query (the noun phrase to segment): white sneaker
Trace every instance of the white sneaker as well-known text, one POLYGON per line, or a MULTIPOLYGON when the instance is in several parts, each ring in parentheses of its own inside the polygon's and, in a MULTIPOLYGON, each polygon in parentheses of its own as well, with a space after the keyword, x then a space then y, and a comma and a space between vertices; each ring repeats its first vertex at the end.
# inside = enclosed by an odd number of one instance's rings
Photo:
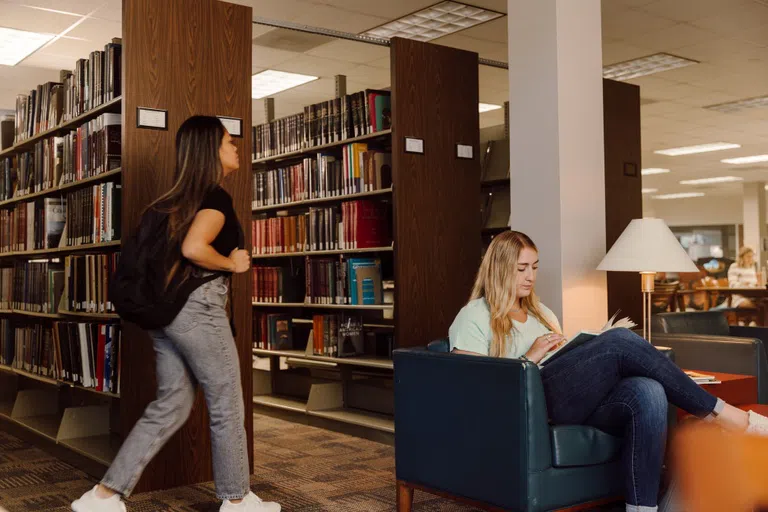
POLYGON ((226 499, 220 508, 220 512, 281 512, 281 507, 278 503, 270 502, 264 502, 257 496, 253 492, 249 492, 240 503, 235 504, 226 499))
POLYGON ((72 511, 77 512, 126 512, 126 506, 122 501, 120 495, 116 494, 109 498, 101 498, 96 495, 97 485, 94 488, 85 493, 71 504, 72 511))
POLYGON ((746 431, 747 434, 752 434, 759 435, 768 436, 768 417, 761 415, 751 410, 748 413, 748 427, 746 431))

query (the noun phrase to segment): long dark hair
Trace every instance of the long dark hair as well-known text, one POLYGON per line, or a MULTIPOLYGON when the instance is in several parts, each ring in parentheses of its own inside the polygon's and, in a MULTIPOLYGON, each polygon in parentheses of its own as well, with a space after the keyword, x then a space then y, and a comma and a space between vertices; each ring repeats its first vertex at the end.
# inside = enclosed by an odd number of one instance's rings
POLYGON ((167 255, 166 267, 168 271, 165 284, 167 289, 179 270, 183 270, 181 281, 187 280, 192 269, 188 264, 182 268, 181 246, 203 200, 221 181, 223 174, 219 151, 224 136, 225 128, 217 117, 196 115, 189 118, 181 125, 176 134, 176 160, 173 185, 169 190, 148 206, 147 210, 151 209, 168 214, 167 235, 171 250, 167 255))
POLYGON ((168 235, 170 243, 180 245, 186 235, 203 200, 221 181, 223 174, 219 151, 224 135, 225 129, 220 120, 212 116, 195 115, 189 118, 181 125, 176 134, 176 160, 173 186, 149 206, 158 210, 169 214, 168 235))

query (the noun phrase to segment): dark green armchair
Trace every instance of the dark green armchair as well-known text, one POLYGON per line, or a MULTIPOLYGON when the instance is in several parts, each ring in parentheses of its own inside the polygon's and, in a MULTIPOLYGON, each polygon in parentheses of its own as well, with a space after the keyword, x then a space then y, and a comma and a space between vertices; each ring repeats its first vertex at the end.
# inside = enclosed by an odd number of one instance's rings
POLYGON ((581 426, 553 426, 549 425, 543 388, 538 367, 534 364, 518 360, 449 354, 446 339, 431 343, 428 349, 403 349, 394 351, 396 472, 398 489, 398 512, 410 512, 414 488, 450 497, 484 509, 534 512, 566 509, 590 503, 622 500, 622 472, 618 462, 621 449, 621 440, 591 427, 581 426))

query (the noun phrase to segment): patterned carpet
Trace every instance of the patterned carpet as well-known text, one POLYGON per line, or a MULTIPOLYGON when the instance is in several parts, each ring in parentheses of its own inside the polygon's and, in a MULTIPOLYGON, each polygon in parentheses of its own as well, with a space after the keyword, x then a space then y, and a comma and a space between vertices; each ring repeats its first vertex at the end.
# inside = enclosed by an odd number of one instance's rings
MULTIPOLYGON (((286 512, 377 512, 395 511, 394 448, 358 438, 260 415, 254 415, 255 470, 251 480, 252 490, 263 498, 280 502, 286 512)), ((70 502, 96 483, 87 475, 40 450, 0 430, 0 511, 15 512, 68 512, 70 502)), ((212 482, 164 491, 134 495, 127 502, 129 512, 164 512, 168 511, 217 512, 218 506, 212 482)), ((414 510, 420 512, 476 512, 472 508, 416 491, 414 510)))

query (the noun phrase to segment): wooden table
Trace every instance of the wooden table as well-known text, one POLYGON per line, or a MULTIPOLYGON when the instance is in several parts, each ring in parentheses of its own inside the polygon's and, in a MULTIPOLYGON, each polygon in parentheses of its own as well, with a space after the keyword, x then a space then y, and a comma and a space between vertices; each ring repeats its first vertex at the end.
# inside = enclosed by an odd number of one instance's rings
MULTIPOLYGON (((757 402, 757 378, 751 375, 733 374, 700 370, 694 370, 700 373, 708 375, 713 375, 722 383, 718 384, 704 384, 701 387, 711 394, 720 398, 731 405, 738 406, 753 404, 757 402)), ((678 420, 683 418, 689 414, 678 408, 678 420)))

